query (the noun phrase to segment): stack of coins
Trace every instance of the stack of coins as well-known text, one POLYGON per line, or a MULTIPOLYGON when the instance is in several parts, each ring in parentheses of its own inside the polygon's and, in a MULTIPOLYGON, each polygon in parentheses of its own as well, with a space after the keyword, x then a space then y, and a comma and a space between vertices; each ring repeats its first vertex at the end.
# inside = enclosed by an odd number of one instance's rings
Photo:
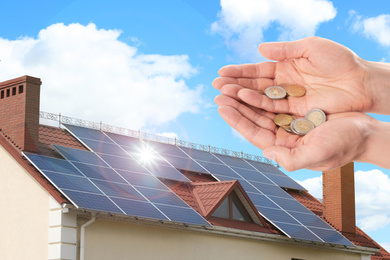
MULTIPOLYGON (((313 129, 326 121, 326 115, 322 110, 318 109, 312 109, 306 114, 305 118, 296 118, 290 115, 286 114, 279 114, 274 117, 274 122, 277 126, 281 127, 287 131, 301 136, 305 135, 313 129)), ((305 95, 306 91, 304 87, 299 85, 293 84, 280 84, 282 85, 268 87, 265 91, 265 93, 269 98, 274 99, 282 99, 288 96, 295 97, 301 97, 305 95)))

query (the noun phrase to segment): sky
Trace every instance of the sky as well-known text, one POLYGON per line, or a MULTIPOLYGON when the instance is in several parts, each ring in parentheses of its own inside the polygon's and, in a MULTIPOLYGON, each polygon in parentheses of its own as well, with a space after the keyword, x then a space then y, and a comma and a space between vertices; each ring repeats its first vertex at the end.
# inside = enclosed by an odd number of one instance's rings
MULTIPOLYGON (((41 0, 31 1, 24 0, 4 1, 0 3, 0 82, 24 75, 42 78, 41 110, 73 117, 176 138, 186 141, 262 156, 262 151, 249 143, 227 125, 218 114, 214 99, 219 93, 211 84, 218 75, 218 69, 229 64, 255 63, 266 60, 257 53, 257 45, 264 42, 294 40, 314 35, 327 38, 345 45, 367 61, 390 62, 390 2, 375 0, 370 1, 356 0, 352 1, 302 0, 289 1, 277 0, 169 0, 165 1, 151 0, 107 0, 41 0)), ((355 177, 357 225, 390 252, 390 170, 366 163, 355 163, 355 177)), ((322 197, 321 172, 299 170, 285 173, 305 186, 315 197, 322 197)), ((380 120, 390 122, 390 116, 371 115, 380 120)))

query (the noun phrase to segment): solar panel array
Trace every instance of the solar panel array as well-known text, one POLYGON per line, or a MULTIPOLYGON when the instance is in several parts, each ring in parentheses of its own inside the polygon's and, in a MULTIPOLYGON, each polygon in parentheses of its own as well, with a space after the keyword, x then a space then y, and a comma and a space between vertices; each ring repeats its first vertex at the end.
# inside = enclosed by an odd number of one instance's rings
POLYGON ((158 178, 190 182, 178 169, 209 174, 221 181, 228 180, 238 180, 262 216, 272 223, 288 236, 293 238, 312 241, 353 246, 353 244, 320 218, 297 201, 281 188, 300 190, 306 190, 274 166, 255 161, 162 143, 142 140, 126 136, 70 125, 65 125, 70 132, 94 152, 90 152, 58 146, 54 146, 66 160, 57 159, 31 154, 25 154, 42 172, 57 187, 78 207, 142 217, 181 222, 199 225, 210 225, 204 219, 163 184, 158 178), (140 155, 146 151, 153 159, 153 163, 143 162, 140 155))
POLYGON ((25 153, 26 156, 42 173, 55 186, 75 205, 80 208, 90 209, 100 211, 161 220, 179 222, 188 224, 203 225, 210 225, 207 221, 169 189, 155 176, 149 171, 141 165, 137 163, 128 155, 128 158, 111 156, 114 163, 111 165, 105 161, 105 155, 61 146, 52 145, 66 160, 58 159, 35 154, 25 153))

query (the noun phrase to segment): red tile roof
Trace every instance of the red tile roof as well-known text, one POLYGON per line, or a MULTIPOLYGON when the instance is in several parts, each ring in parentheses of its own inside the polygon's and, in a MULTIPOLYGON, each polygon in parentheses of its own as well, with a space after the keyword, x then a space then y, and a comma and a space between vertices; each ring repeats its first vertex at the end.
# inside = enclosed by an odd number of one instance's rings
POLYGON ((70 134, 66 131, 60 128, 43 125, 39 125, 39 154, 47 156, 61 158, 61 157, 55 150, 51 145, 52 144, 64 146, 77 149, 88 150, 70 134))

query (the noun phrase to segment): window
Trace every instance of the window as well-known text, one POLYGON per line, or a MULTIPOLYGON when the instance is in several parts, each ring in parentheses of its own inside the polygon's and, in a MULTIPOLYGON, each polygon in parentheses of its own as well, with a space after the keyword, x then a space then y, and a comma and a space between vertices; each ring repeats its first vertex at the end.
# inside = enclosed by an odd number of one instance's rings
POLYGON ((235 192, 232 192, 222 203, 216 210, 213 214, 212 216, 216 217, 225 218, 243 221, 249 222, 253 222, 251 218, 235 192))

